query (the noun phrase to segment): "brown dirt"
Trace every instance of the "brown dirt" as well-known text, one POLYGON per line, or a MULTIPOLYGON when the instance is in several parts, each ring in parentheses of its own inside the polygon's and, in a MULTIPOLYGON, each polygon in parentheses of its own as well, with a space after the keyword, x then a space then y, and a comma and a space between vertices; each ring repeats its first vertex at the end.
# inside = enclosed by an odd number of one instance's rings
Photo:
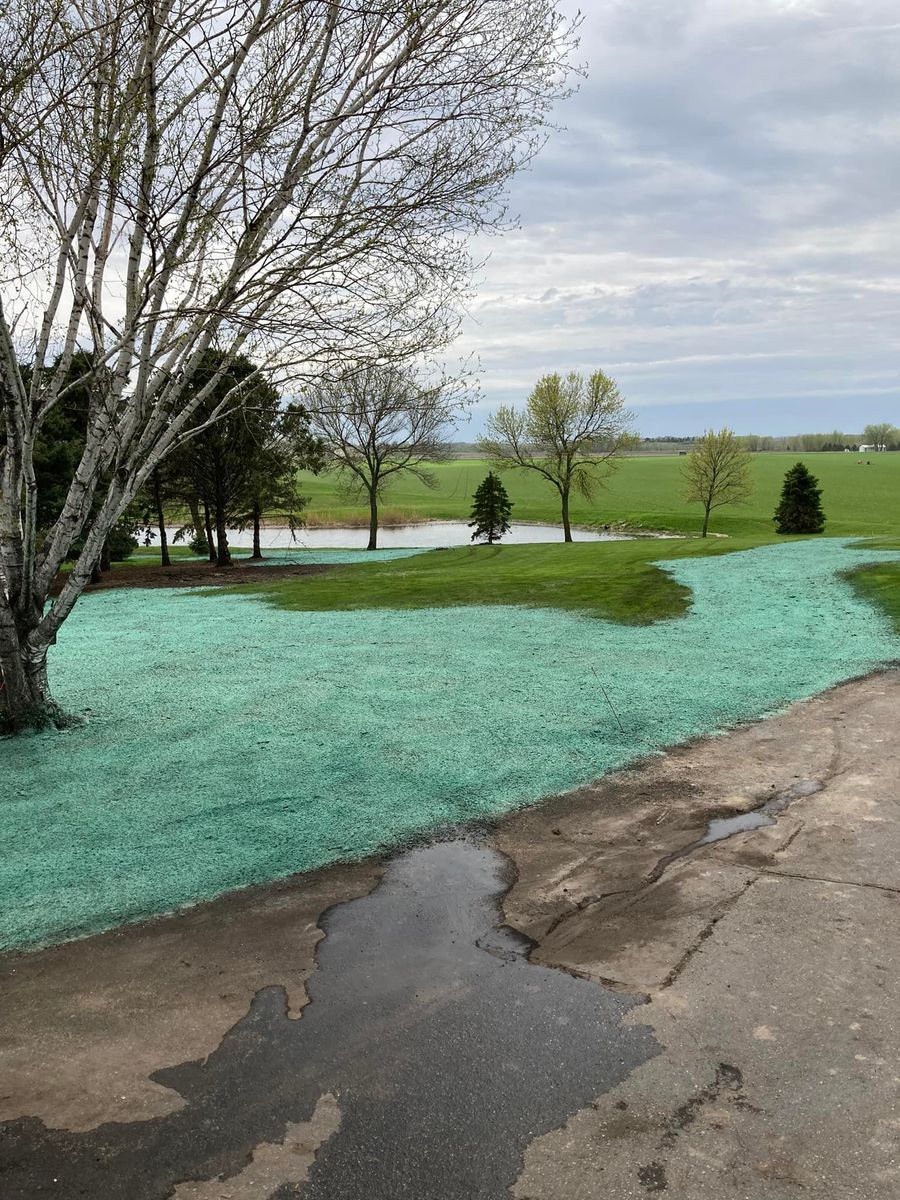
MULTIPOLYGON (((282 565, 261 563, 257 565, 234 565, 225 569, 213 563, 190 561, 165 567, 154 565, 116 567, 105 573, 101 581, 87 586, 87 592, 120 588, 169 588, 250 584, 317 574, 334 568, 327 564, 305 565, 282 565)), ((54 595, 61 589, 66 576, 62 575, 56 580, 54 595)))

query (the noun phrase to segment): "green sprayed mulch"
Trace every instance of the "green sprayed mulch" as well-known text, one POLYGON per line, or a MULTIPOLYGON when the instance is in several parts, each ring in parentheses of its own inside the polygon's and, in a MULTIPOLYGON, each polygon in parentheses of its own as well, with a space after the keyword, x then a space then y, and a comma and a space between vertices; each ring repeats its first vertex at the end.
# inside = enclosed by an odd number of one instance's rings
POLYGON ((61 940, 341 859, 358 857, 448 822, 493 815, 579 783, 672 743, 770 712, 898 656, 898 640, 887 617, 858 596, 839 572, 866 562, 900 560, 900 554, 820 538, 709 558, 683 558, 666 567, 695 597, 686 616, 640 628, 558 610, 495 606, 404 611, 290 612, 245 596, 124 590, 86 596, 64 628, 51 660, 56 695, 67 710, 90 716, 83 728, 0 741, 3 858, 0 875, 4 947, 20 947, 61 940), (601 681, 625 728, 621 733, 600 688, 601 681))

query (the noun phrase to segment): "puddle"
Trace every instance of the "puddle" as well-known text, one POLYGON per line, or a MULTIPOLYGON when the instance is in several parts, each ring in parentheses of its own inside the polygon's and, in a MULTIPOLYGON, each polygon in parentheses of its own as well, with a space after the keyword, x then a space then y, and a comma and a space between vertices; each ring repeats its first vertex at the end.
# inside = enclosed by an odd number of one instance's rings
POLYGON ((694 845, 704 845, 723 840, 741 833, 775 824, 775 816, 785 810, 792 801, 816 793, 822 789, 822 784, 815 780, 803 779, 780 792, 757 809, 727 817, 714 819, 709 822, 706 835, 694 845))
POLYGON ((186 1106, 165 1117, 72 1134, 27 1118, 0 1127, 0 1176, 4 1200, 26 1200, 51 1194, 59 1200, 87 1196, 94 1200, 164 1200, 178 1181, 237 1175, 258 1143, 281 1141, 288 1124, 309 1120, 320 1097, 332 1092, 340 1111, 340 1129, 322 1146, 302 1188, 286 1180, 273 1195, 311 1200, 492 1200, 506 1200, 530 1140, 556 1127, 659 1051, 647 1027, 621 1024, 636 1001, 560 971, 528 963, 528 942, 499 924, 499 899, 508 887, 507 863, 497 852, 466 838, 412 850, 389 863, 383 882, 371 895, 333 908, 321 922, 326 931, 308 987, 311 999, 299 1020, 287 1019, 284 989, 274 985, 259 992, 246 1015, 207 1059, 159 1071, 152 1078, 182 1095, 186 1106))
POLYGON ((738 814, 731 817, 714 819, 709 822, 706 835, 696 844, 703 845, 723 840, 740 833, 775 824, 774 818, 761 811, 754 811, 738 814))

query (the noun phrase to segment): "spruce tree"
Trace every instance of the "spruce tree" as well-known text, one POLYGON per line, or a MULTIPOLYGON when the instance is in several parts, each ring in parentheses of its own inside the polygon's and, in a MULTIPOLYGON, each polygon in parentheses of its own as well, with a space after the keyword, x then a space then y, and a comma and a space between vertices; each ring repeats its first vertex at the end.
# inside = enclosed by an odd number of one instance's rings
POLYGON ((798 462, 786 473, 779 503, 774 516, 777 534, 813 534, 822 532, 825 524, 825 516, 820 502, 821 490, 818 486, 818 481, 802 462, 798 462))
POLYGON ((481 483, 474 494, 474 502, 469 527, 474 529, 472 541, 483 539, 492 544, 500 539, 510 528, 509 518, 512 506, 502 482, 494 473, 490 472, 481 483))

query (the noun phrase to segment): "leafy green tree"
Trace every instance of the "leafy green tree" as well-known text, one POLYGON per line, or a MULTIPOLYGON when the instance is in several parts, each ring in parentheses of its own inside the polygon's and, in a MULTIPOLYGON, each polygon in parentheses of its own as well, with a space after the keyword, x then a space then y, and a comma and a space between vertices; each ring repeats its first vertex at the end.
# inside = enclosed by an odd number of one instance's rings
POLYGON ((249 459, 243 488, 235 512, 230 515, 237 529, 251 528, 253 532, 252 562, 262 559, 261 540, 261 517, 267 512, 277 512, 279 519, 288 526, 293 536, 304 523, 303 512, 310 498, 301 495, 298 484, 298 473, 305 468, 317 473, 325 463, 322 443, 311 434, 307 411, 301 405, 292 405, 277 414, 263 441, 255 447, 249 459))
POLYGON ((900 436, 900 432, 889 421, 867 425, 863 431, 863 443, 874 447, 876 451, 893 449, 900 436))
POLYGON ((815 534, 823 531, 825 523, 825 517, 820 500, 821 492, 816 479, 802 462, 797 462, 785 475, 780 501, 774 516, 777 534, 815 534))
POLYGON ((726 427, 718 431, 709 430, 694 444, 683 465, 684 497, 688 502, 703 504, 704 514, 701 536, 707 537, 711 512, 716 508, 729 504, 740 503, 748 498, 752 489, 750 478, 750 455, 730 428, 726 427))
POLYGON ((541 377, 527 401, 524 411, 501 405, 487 421, 488 436, 479 439, 478 445, 500 471, 511 468, 536 472, 559 493, 565 542, 572 542, 569 509, 572 488, 589 501, 621 454, 636 444, 637 439, 629 428, 634 415, 626 408, 615 381, 599 370, 586 377, 576 372, 564 376, 553 374, 541 377))
POLYGON ((485 539, 489 545, 499 540, 510 528, 509 518, 512 506, 503 483, 493 472, 489 472, 474 494, 474 500, 469 527, 474 529, 471 541, 485 539))

